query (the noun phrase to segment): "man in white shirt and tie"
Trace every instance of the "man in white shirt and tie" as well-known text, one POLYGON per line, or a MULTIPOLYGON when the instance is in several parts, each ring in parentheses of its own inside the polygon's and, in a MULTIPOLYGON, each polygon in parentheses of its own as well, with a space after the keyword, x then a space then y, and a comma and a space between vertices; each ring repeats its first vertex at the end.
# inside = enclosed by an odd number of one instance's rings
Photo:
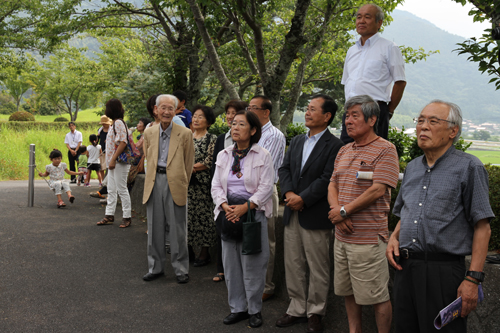
MULTIPOLYGON (((383 22, 384 14, 379 6, 372 4, 366 4, 359 8, 356 18, 356 30, 360 36, 359 40, 348 50, 345 61, 343 75, 341 83, 345 86, 345 99, 360 95, 368 95, 378 102, 380 109, 379 125, 375 132, 386 140, 388 135, 389 121, 401 99, 406 85, 404 62, 401 52, 398 46, 392 42, 381 37, 378 32, 383 22)), ((341 139, 345 144, 354 141, 347 134, 345 127, 345 114, 342 121, 342 128, 341 139)))

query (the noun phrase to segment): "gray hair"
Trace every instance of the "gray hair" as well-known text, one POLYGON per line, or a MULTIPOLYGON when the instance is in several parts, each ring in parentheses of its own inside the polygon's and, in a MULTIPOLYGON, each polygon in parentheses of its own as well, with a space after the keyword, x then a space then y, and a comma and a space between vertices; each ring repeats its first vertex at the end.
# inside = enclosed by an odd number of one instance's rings
POLYGON ((155 104, 158 108, 162 98, 167 99, 173 100, 175 109, 177 109, 177 108, 179 101, 177 97, 173 95, 169 94, 161 94, 157 96, 155 104))
POLYGON ((462 131, 462 112, 459 106, 456 104, 437 99, 434 99, 425 106, 420 113, 430 104, 443 104, 449 107, 449 113, 447 118, 448 124, 448 128, 455 127, 453 126, 458 126, 458 132, 453 141, 453 144, 455 144, 459 141, 462 131))
POLYGON ((380 115, 380 108, 377 102, 367 95, 359 95, 349 98, 346 102, 344 108, 346 113, 351 107, 357 105, 361 105, 361 109, 363 113, 365 121, 366 123, 372 116, 376 116, 377 119, 374 126, 374 130, 377 135, 378 133, 378 126, 380 115))
MULTIPOLYGON (((367 5, 375 7, 376 11, 376 17, 375 15, 376 21, 376 22, 383 21, 384 17, 384 13, 382 8, 381 7, 377 5, 372 3, 370 3, 363 5, 359 8, 363 7, 363 6, 367 5)), ((359 9, 358 10, 359 12, 359 9)))

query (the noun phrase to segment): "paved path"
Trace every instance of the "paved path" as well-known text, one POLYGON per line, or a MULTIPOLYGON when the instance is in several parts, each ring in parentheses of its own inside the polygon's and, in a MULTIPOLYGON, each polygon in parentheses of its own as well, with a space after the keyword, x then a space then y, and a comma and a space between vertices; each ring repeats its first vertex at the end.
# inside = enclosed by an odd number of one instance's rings
MULTIPOLYGON (((227 290, 225 284, 211 282, 215 271, 215 263, 199 268, 190 267, 190 282, 185 285, 177 284, 171 267, 167 263, 166 277, 152 282, 143 282, 142 277, 147 271, 146 248, 146 224, 136 217, 130 228, 122 229, 117 225, 99 226, 94 225, 104 214, 104 208, 97 199, 89 197, 89 193, 96 190, 96 183, 90 188, 71 186, 76 201, 62 209, 56 209, 56 199, 44 181, 36 181, 34 207, 28 208, 28 181, 12 181, 0 182, 0 332, 234 332, 249 331, 246 321, 230 326, 223 325, 222 320, 230 312, 227 302, 227 290)), ((283 299, 271 299, 263 305, 264 325, 256 332, 305 332, 306 323, 285 329, 274 327, 274 321, 286 311, 287 301, 283 299)), ((116 218, 121 221, 121 213, 119 205, 116 218)))

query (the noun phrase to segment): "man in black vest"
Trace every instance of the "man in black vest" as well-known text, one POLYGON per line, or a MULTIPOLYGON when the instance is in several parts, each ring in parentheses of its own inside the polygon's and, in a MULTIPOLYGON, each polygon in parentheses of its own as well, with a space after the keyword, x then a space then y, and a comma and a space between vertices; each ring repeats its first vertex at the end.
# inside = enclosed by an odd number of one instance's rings
POLYGON ((315 95, 309 104, 305 116, 305 125, 310 129, 307 134, 296 136, 291 142, 279 172, 280 187, 286 203, 283 219, 285 225, 284 240, 286 285, 291 300, 287 313, 276 322, 277 327, 285 327, 302 322, 308 322, 308 332, 322 332, 321 318, 325 315, 327 298, 330 282, 330 241, 333 225, 328 218, 329 206, 327 199, 328 187, 333 170, 337 153, 343 145, 342 141, 331 134, 328 128, 337 112, 337 106, 331 97, 324 95, 315 95), (309 267, 309 286, 306 286, 306 268, 309 267))

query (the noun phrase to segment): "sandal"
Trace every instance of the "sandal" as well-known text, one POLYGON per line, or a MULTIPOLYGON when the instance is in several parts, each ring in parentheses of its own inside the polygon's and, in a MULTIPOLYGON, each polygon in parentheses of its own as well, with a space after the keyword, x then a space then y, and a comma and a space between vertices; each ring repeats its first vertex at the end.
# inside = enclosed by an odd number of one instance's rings
POLYGON ((215 277, 213 278, 213 282, 223 282, 225 279, 224 273, 217 273, 215 277))
POLYGON ((61 208, 66 206, 64 202, 61 200, 59 200, 57 204, 57 208, 61 208))
POLYGON ((119 227, 121 228, 125 228, 130 226, 132 221, 131 222, 131 218, 124 218, 123 217, 122 222, 119 227))
POLYGON ((112 224, 114 221, 114 216, 110 216, 106 215, 105 216, 101 221, 97 222, 97 225, 103 225, 112 224))
POLYGON ((73 203, 75 199, 75 198, 76 197, 73 196, 69 197, 70 204, 71 203, 73 203))

